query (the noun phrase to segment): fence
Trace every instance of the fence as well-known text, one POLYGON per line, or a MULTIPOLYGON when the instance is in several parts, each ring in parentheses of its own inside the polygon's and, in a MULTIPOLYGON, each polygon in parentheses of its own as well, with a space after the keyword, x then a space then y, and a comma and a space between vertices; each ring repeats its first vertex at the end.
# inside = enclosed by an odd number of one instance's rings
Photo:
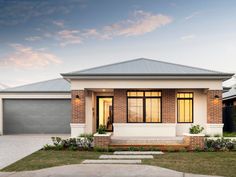
POLYGON ((223 108, 223 117, 224 127, 224 131, 231 132, 236 132, 236 106, 227 106, 223 108))

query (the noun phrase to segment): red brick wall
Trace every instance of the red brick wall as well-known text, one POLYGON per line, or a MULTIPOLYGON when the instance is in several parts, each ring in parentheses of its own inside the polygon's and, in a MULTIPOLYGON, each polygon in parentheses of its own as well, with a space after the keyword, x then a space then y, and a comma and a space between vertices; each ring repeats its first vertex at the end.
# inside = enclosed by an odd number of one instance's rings
POLYGON ((175 90, 173 89, 166 89, 162 90, 162 122, 165 123, 175 123, 175 107, 176 107, 175 103, 176 101, 175 97, 176 93, 175 95, 175 90))
POLYGON ((104 136, 100 135, 102 136, 97 135, 95 136, 94 137, 94 145, 95 147, 104 148, 108 148, 108 147, 111 142, 111 135, 109 136, 104 136))
POLYGON ((127 113, 126 108, 127 110, 126 106, 127 102, 126 101, 126 90, 124 89, 114 89, 114 104, 113 102, 114 106, 114 123, 126 123, 127 121, 127 113))
POLYGON ((184 136, 184 143, 188 145, 188 150, 193 151, 191 150, 199 149, 203 150, 204 148, 204 136, 184 136))
POLYGON ((85 123, 85 91, 83 90, 72 90, 71 93, 72 97, 71 101, 72 107, 72 118, 71 122, 74 123, 85 123), (79 95, 80 99, 76 99, 76 95, 79 95))
POLYGON ((222 122, 222 90, 208 90, 207 95, 207 123, 214 124, 221 124, 222 122), (219 97, 219 99, 217 103, 214 97, 215 97, 215 95, 218 95, 219 97))

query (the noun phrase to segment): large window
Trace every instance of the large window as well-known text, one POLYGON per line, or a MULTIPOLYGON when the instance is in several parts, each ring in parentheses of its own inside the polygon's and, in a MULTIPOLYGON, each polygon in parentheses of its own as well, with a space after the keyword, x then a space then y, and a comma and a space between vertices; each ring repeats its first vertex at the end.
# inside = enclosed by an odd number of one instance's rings
POLYGON ((159 91, 129 91, 128 93, 127 91, 128 106, 127 104, 128 110, 128 122, 133 123, 141 123, 146 122, 150 123, 155 122, 161 122, 161 92, 159 91))
POLYGON ((178 116, 177 114, 178 123, 192 123, 193 121, 193 93, 181 92, 183 93, 177 93, 177 110, 178 116))

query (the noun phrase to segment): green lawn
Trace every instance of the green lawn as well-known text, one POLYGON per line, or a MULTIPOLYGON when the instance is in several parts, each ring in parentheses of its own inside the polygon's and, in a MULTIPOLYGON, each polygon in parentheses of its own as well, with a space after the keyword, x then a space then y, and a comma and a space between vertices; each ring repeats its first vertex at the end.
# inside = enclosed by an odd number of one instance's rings
POLYGON ((101 152, 85 151, 46 151, 40 150, 20 160, 1 170, 2 171, 9 171, 7 172, 16 171, 21 171, 34 170, 51 167, 56 166, 74 164, 78 164, 85 159, 96 159, 102 154, 106 154, 101 152))
POLYGON ((236 132, 224 132, 223 135, 225 137, 236 137, 236 132))
POLYGON ((198 174, 215 175, 231 177, 236 177, 236 152, 178 152, 176 153, 167 153, 161 156, 156 157, 154 160, 144 160, 144 163, 147 164, 171 169, 183 172, 194 173, 198 174))
MULTIPOLYGON (((183 172, 202 174, 215 175, 225 176, 230 177, 236 177, 236 152, 171 152, 169 153, 167 152, 163 155, 154 156, 156 157, 151 160, 143 160, 144 165, 145 164, 163 167, 183 172)), ((62 165, 76 164, 81 163, 82 160, 87 159, 96 159, 102 154, 110 154, 105 152, 98 152, 74 151, 38 151, 27 157, 3 169, 2 171, 18 171, 33 170, 62 165)))

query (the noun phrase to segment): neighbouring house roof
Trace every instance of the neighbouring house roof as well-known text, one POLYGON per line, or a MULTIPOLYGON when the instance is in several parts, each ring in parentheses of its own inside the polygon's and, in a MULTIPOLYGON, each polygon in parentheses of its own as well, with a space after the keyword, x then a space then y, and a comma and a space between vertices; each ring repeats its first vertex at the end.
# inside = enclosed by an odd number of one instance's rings
POLYGON ((0 90, 1 93, 16 92, 70 92, 70 83, 68 83, 65 79, 61 78, 57 78, 59 79, 54 79, 40 82, 29 84, 21 86, 9 88, 2 90, 0 90))
POLYGON ((231 99, 236 98, 236 84, 234 84, 228 92, 223 93, 223 100, 227 100, 231 99))
POLYGON ((223 79, 228 79, 234 74, 228 73, 227 73, 194 67, 171 63, 150 59, 142 58, 138 58, 140 59, 135 59, 117 63, 101 66, 83 70, 61 74, 63 77, 68 78, 78 77, 85 78, 85 76, 89 77, 94 76, 92 77, 107 76, 213 76, 218 78, 220 77, 223 79))

